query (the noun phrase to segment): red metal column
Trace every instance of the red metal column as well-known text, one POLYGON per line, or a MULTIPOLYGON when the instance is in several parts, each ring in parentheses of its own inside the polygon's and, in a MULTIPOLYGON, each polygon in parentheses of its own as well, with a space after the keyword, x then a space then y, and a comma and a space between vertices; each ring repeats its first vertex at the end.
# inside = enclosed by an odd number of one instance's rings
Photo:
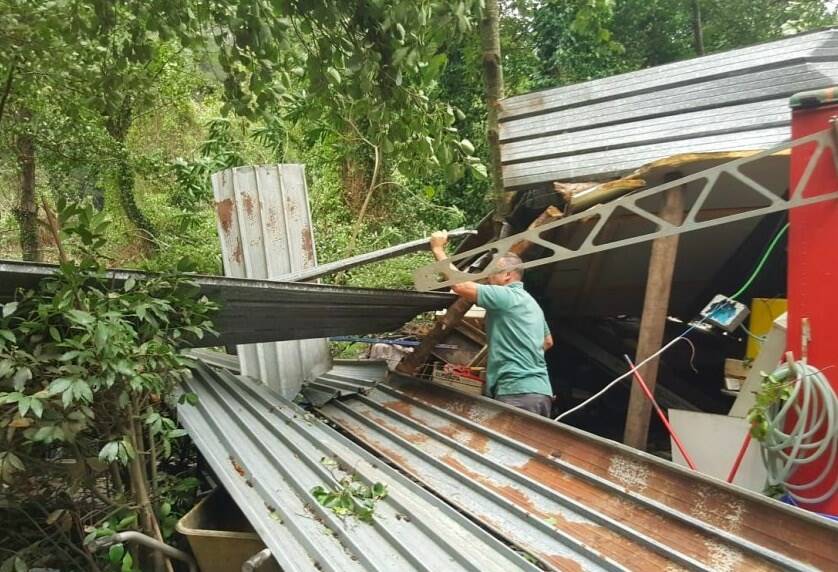
MULTIPOLYGON (((789 212, 788 273, 788 347, 798 360, 802 355, 803 319, 807 320, 811 335, 807 347, 809 364, 820 369, 838 365, 838 201, 827 201, 810 206, 793 209, 789 212)), ((816 93, 800 94, 792 99, 792 140, 832 127, 829 120, 838 116, 838 89, 828 89, 816 93)), ((838 175, 831 155, 827 152, 821 157, 804 192, 804 196, 814 196, 838 189, 838 175)), ((794 190, 813 152, 813 146, 799 146, 792 150, 790 168, 790 188, 794 190)), ((792 478, 793 482, 807 482, 822 471, 827 461, 827 455, 813 463, 800 467, 792 478)), ((810 510, 832 515, 838 514, 838 494, 821 504, 804 506, 810 510)), ((838 476, 838 465, 834 474, 824 480, 822 486, 809 492, 813 497, 826 491, 838 476)), ((838 367, 824 372, 829 378, 833 389, 838 393, 838 367)))

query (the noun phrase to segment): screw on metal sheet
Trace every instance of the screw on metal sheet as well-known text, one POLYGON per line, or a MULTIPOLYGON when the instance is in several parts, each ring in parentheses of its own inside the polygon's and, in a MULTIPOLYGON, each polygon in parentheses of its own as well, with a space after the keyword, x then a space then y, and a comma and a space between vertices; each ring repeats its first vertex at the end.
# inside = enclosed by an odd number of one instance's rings
POLYGON ((229 456, 229 460, 231 463, 234 469, 241 477, 245 477, 246 476, 246 472, 242 466, 237 462, 233 456, 229 456))
POLYGON ((276 521, 280 524, 283 524, 284 522, 277 512, 277 508, 268 503, 265 503, 265 506, 269 513, 271 519, 276 521))

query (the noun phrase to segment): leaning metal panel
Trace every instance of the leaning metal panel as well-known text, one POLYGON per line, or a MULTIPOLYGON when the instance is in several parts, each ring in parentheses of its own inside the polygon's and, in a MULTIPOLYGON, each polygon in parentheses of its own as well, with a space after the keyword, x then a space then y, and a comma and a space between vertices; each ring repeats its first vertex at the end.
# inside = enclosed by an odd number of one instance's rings
MULTIPOLYGON (((316 255, 303 165, 284 164, 237 167, 216 173, 211 177, 216 204, 218 231, 222 247, 225 274, 229 276, 263 279, 272 279, 289 273, 313 269, 316 265, 316 255)), ((288 399, 297 394, 304 379, 312 379, 329 369, 330 362, 328 344, 324 338, 305 340, 295 340, 238 346, 243 374, 261 380, 288 399)))
POLYGON ((793 141, 784 143, 755 155, 737 160, 596 206, 558 221, 519 233, 417 269, 413 275, 417 290, 426 291, 446 287, 465 281, 475 281, 495 273, 498 258, 518 242, 526 240, 548 249, 549 254, 523 263, 522 268, 534 267, 691 231, 703 229, 838 198, 838 181, 835 191, 807 197, 805 193, 813 171, 825 152, 829 152, 838 172, 838 158, 836 154, 835 126, 793 141), (779 196, 741 171, 742 167, 751 165, 766 157, 808 144, 816 146, 796 187, 790 190, 788 197, 779 196), (705 219, 709 198, 718 194, 713 192, 724 185, 719 183, 722 176, 729 182, 731 177, 739 184, 759 197, 763 204, 746 210, 735 209, 711 219, 705 219), (665 192, 678 188, 683 194, 692 182, 701 188, 680 224, 672 224, 662 219, 642 204, 651 202, 659 204, 665 192), (614 239, 600 231, 628 211, 655 226, 654 230, 638 236, 614 239), (580 245, 564 245, 544 238, 545 233, 574 224, 589 224, 580 245), (483 271, 470 273, 452 268, 451 264, 486 253, 493 254, 493 261, 483 271))

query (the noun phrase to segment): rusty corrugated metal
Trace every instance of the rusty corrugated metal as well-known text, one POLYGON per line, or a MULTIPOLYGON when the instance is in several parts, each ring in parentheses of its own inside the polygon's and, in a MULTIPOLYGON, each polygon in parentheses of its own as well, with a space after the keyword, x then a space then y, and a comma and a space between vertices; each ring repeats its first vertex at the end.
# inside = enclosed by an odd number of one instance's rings
MULTIPOLYGON (((284 164, 237 167, 213 174, 212 181, 225 274, 229 276, 259 279, 273 279, 296 272, 310 270, 317 265, 316 254, 303 165, 284 164)), ((242 373, 265 383, 289 399, 298 393, 302 380, 316 377, 329 368, 330 358, 327 340, 320 338, 238 346, 242 373)))
POLYGON ((838 570, 838 526, 782 504, 683 469, 646 454, 484 398, 469 396, 424 382, 399 377, 368 392, 328 403, 320 410, 334 422, 467 513, 540 558, 543 563, 556 570, 587 570, 591 569, 744 571, 757 570, 838 570))
POLYGON ((184 389, 198 395, 197 405, 179 404, 178 417, 222 484, 285 572, 345 571, 504 572, 509 570, 538 571, 516 552, 425 489, 346 438, 318 418, 272 392, 262 384, 199 364, 184 389), (367 524, 351 518, 344 521, 316 501, 311 492, 315 486, 338 488, 338 480, 351 474, 367 485, 378 482, 387 485, 389 494, 376 505, 373 523, 367 524))

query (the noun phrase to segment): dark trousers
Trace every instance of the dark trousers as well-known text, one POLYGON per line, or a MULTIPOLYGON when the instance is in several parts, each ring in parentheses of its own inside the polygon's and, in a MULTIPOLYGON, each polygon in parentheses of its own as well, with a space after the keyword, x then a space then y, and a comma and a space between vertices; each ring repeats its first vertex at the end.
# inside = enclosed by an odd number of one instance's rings
POLYGON ((497 400, 542 416, 551 417, 552 401, 552 397, 545 395, 531 393, 533 394, 517 394, 497 396, 497 400))

